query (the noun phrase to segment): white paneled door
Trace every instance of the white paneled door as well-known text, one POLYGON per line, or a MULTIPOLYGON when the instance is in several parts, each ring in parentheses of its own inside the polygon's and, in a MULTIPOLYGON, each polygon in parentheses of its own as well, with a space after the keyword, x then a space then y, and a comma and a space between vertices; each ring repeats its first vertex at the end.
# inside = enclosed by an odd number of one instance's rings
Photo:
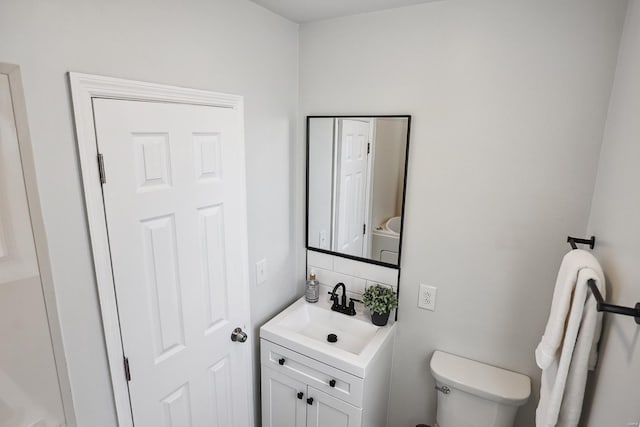
POLYGON ((337 244, 336 250, 341 253, 360 257, 365 256, 364 251, 365 224, 368 213, 366 202, 367 177, 368 165, 370 124, 369 120, 345 119, 338 119, 337 163, 338 175, 336 194, 337 203, 335 224, 336 234, 334 240, 337 244))
POLYGON ((250 344, 230 340, 235 327, 249 327, 246 273, 246 223, 241 114, 233 108, 93 98, 98 153, 102 154, 105 182, 102 187, 115 291, 124 353, 130 370, 129 394, 134 425, 138 427, 244 427, 250 425, 250 344))

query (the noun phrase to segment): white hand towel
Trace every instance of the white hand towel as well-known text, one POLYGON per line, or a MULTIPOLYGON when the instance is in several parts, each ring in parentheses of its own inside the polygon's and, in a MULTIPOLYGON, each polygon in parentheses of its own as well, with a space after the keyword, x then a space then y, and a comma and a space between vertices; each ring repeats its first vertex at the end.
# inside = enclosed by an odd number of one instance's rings
POLYGON ((564 257, 557 279, 549 318, 544 335, 535 353, 538 366, 543 369, 541 387, 540 400, 536 414, 536 427, 564 427, 577 426, 581 412, 588 370, 595 367, 597 344, 600 336, 602 313, 597 312, 595 299, 588 288, 587 281, 593 278, 603 297, 605 296, 604 276, 597 260, 589 252, 581 250, 573 250, 564 257))

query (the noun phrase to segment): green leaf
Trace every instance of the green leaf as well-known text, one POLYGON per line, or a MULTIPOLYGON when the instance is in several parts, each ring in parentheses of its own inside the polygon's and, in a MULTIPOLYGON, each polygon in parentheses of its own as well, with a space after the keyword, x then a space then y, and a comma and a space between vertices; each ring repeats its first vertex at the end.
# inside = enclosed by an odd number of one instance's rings
POLYGON ((398 302, 396 293, 390 288, 385 286, 376 285, 366 289, 363 295, 363 304, 372 312, 380 314, 386 313, 397 307, 398 302))

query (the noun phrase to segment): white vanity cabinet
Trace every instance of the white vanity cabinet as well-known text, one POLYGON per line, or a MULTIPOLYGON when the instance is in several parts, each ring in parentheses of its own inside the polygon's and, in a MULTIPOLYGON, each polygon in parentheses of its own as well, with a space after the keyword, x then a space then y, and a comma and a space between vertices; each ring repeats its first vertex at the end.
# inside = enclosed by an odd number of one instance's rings
POLYGON ((311 305, 302 298, 292 304, 260 328, 262 404, 262 427, 386 427, 392 353, 395 334, 395 324, 380 327, 372 325, 369 317, 360 309, 353 317, 330 310, 330 301, 320 301, 311 305))
POLYGON ((307 412, 307 427, 328 427, 332 426, 339 427, 358 427, 362 426, 362 409, 353 406, 309 386, 308 389, 308 394, 312 400, 307 412))
POLYGON ((261 339, 262 426, 268 427, 385 427, 387 419, 388 388, 390 377, 392 339, 388 340, 371 362, 362 378, 265 339, 261 339))
POLYGON ((307 412, 307 385, 288 376, 274 370, 263 365, 261 374, 262 412, 262 427, 302 427, 306 426, 307 412))
POLYGON ((309 385, 269 368, 263 366, 262 381, 263 427, 361 427, 362 409, 356 407, 320 391, 309 385))

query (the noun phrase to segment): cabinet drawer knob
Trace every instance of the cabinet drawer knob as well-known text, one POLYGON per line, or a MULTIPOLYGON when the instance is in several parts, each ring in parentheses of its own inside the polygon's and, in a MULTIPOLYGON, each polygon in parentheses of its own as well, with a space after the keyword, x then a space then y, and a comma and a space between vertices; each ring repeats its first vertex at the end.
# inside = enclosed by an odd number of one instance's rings
POLYGON ((336 381, 335 379, 331 379, 329 382, 330 387, 332 387, 332 388, 336 386, 336 381))
POLYGON ((307 401, 308 404, 311 405, 313 404, 314 399, 312 398, 308 398, 307 401))
POLYGON ((285 364, 285 360, 284 358, 280 358, 278 361, 279 365, 281 365, 281 366, 285 364))
POLYGON ((302 400, 304 395, 303 392, 298 392, 297 394, 297 398, 301 400, 302 400))

